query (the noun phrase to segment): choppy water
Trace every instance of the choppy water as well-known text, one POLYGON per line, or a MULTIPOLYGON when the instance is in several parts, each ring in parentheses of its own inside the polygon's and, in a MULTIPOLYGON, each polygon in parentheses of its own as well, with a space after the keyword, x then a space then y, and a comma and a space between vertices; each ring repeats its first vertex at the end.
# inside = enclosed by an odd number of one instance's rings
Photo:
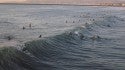
POLYGON ((125 28, 124 11, 125 9, 122 7, 97 7, 75 6, 60 6, 38 5, 1 5, 0 8, 0 42, 1 46, 0 51, 0 70, 125 70, 125 50, 125 28), (8 41, 5 37, 9 35, 14 36, 14 39, 8 41), (32 29, 28 27, 29 23, 33 24, 32 25, 32 29), (39 39, 38 36, 41 35, 46 38, 43 38, 39 39), (26 28, 24 31, 22 28, 24 25, 26 28), (15 46, 13 47, 1 47, 3 46, 15 46))

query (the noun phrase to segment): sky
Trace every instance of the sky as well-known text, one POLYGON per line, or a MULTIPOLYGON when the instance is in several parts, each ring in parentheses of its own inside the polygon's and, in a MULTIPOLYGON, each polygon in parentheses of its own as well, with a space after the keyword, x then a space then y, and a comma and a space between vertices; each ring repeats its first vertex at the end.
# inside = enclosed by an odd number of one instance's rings
POLYGON ((0 0, 0 3, 33 3, 40 4, 38 3, 43 4, 89 4, 102 3, 123 3, 124 2, 125 4, 125 0, 0 0))
POLYGON ((27 0, 0 0, 0 3, 19 3, 17 2, 21 3, 19 2, 25 2, 27 0))

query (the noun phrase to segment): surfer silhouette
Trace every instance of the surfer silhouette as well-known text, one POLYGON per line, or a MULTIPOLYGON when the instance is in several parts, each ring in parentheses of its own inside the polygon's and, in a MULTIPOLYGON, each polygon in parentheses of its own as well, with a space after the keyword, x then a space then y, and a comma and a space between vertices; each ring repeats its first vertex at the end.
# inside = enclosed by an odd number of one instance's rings
POLYGON ((26 29, 23 25, 23 30, 26 29))
POLYGON ((41 36, 43 35, 39 35, 39 38, 43 37, 41 36))
POLYGON ((79 21, 80 23, 80 20, 79 21))
POLYGON ((29 26, 31 29, 32 26, 30 22, 29 26))
POLYGON ((101 37, 97 35, 95 35, 92 37, 91 38, 93 41, 97 39, 100 39, 101 37))
POLYGON ((107 27, 111 27, 108 23, 107 27))
POLYGON ((11 36, 7 36, 8 41, 9 40, 12 40, 12 37, 11 36))
POLYGON ((82 40, 85 36, 84 35, 80 33, 80 39, 82 40))
POLYGON ((66 19, 66 24, 68 22, 66 19))

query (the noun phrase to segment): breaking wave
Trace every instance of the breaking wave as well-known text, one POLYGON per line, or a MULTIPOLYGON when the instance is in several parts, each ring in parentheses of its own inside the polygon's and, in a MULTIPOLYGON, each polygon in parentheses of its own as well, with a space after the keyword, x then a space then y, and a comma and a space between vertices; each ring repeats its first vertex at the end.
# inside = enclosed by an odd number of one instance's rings
POLYGON ((79 27, 75 28, 72 30, 66 31, 66 32, 56 36, 50 37, 40 40, 31 41, 26 43, 22 46, 19 46, 22 48, 20 49, 12 47, 5 47, 0 49, 0 70, 84 70, 119 70, 117 69, 123 70, 124 68, 124 66, 119 66, 114 62, 114 63, 109 61, 113 61, 113 59, 119 58, 121 60, 125 58, 122 54, 114 54, 106 51, 106 46, 113 46, 116 44, 111 40, 113 39, 106 38, 100 35, 99 34, 99 30, 112 27, 113 25, 114 27, 115 22, 120 21, 124 21, 122 20, 118 20, 120 19, 116 17, 107 17, 107 20, 102 22, 100 21, 95 22, 92 24, 85 24, 85 27, 79 27), (110 23, 112 22, 113 24, 110 23), (113 18, 113 20, 111 19, 113 18), (106 24, 103 24, 104 23, 106 24))

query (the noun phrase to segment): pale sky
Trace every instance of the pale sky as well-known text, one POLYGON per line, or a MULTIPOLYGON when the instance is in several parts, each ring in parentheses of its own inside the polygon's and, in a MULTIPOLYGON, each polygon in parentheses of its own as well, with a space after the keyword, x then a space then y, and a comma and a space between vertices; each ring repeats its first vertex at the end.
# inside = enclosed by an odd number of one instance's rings
POLYGON ((116 3, 120 2, 120 3, 124 2, 125 4, 125 0, 0 0, 0 3, 35 3, 48 4, 88 4, 101 3, 105 3, 103 2, 108 3, 116 3))
POLYGON ((27 0, 0 0, 0 3, 4 3, 15 2, 25 2, 27 0))

